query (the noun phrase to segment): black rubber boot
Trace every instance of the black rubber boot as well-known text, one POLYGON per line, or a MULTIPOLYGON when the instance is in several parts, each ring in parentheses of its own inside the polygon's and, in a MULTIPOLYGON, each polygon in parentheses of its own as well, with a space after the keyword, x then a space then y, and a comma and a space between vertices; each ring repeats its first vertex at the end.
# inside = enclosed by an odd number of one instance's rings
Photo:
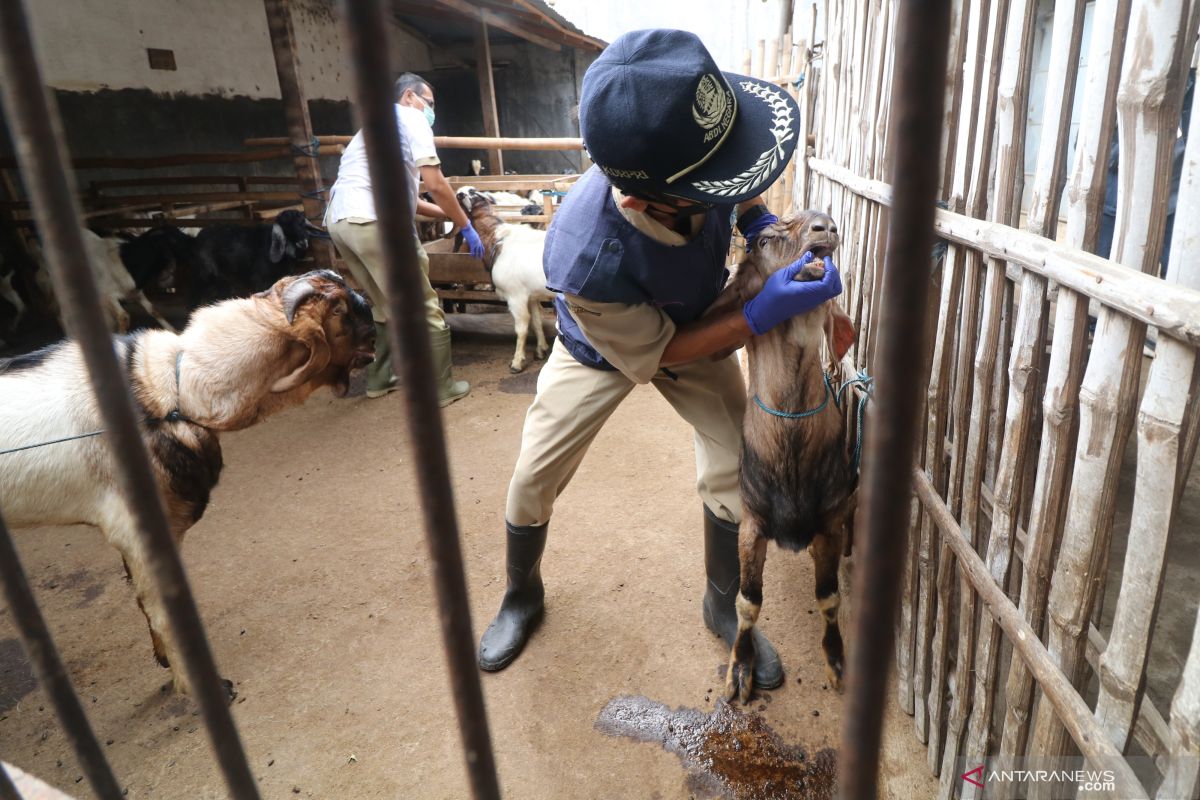
POLYGON ((499 611, 482 636, 479 651, 479 666, 486 671, 498 671, 509 665, 520 653, 528 639, 542 619, 544 608, 544 588, 540 573, 540 563, 547 537, 547 525, 535 526, 514 526, 506 522, 507 588, 499 611))
MULTIPOLYGON (((703 617, 708 628, 723 639, 731 649, 738 629, 738 619, 735 605, 740 583, 740 568, 738 550, 738 526, 716 518, 705 505, 704 511, 705 565, 707 576, 707 586, 703 601, 703 617)), ((776 651, 757 625, 754 630, 755 656, 753 672, 755 687, 764 690, 775 689, 782 685, 784 677, 782 664, 776 651)))

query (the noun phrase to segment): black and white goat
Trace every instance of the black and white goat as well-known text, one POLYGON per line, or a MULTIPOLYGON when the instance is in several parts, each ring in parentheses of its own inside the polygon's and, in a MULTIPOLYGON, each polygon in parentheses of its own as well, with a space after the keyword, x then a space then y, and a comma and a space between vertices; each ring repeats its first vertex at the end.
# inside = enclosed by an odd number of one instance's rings
POLYGON ((311 228, 303 213, 296 210, 288 210, 279 214, 273 222, 251 226, 221 225, 206 228, 197 235, 190 259, 191 273, 189 305, 194 307, 218 300, 250 295, 268 288, 281 278, 294 272, 307 252, 311 228))
POLYGON ((123 333, 129 330, 130 317, 123 307, 124 302, 136 302, 166 330, 174 332, 175 328, 153 305, 143 292, 144 288, 159 279, 169 276, 178 258, 185 258, 191 239, 176 229, 153 229, 137 238, 103 237, 89 230, 83 231, 85 246, 94 271, 110 330, 123 333))
MULTIPOLYGON (((848 438, 846 386, 829 375, 842 376, 840 360, 854 340, 853 325, 833 299, 746 342, 750 402, 744 419, 740 471, 740 492, 744 511, 739 531, 740 589, 736 604, 740 626, 731 652, 724 695, 747 702, 752 691, 755 650, 753 632, 762 603, 762 579, 768 541, 793 552, 808 548, 815 566, 815 594, 824 618, 823 649, 831 684, 840 690, 844 656, 838 621, 839 598, 838 571, 843 545, 849 533, 857 496, 857 449, 848 438)), ((826 272, 820 259, 836 252, 841 239, 831 218, 821 212, 807 211, 787 217, 763 231, 714 306, 743 304, 759 292, 770 275, 811 251, 818 257, 800 271, 796 281, 820 280, 826 272)))
POLYGON ((542 263, 546 232, 523 225, 506 223, 494 214, 492 205, 485 195, 468 186, 457 190, 456 196, 480 237, 485 247, 484 265, 491 275, 493 285, 498 296, 505 301, 514 321, 517 343, 510 371, 516 374, 524 369, 526 337, 532 324, 537 342, 537 358, 544 359, 550 350, 543 330, 540 302, 553 299, 553 295, 546 287, 546 279, 542 263))
MULTIPOLYGON (((176 544, 202 516, 223 466, 219 434, 252 426, 277 411, 300 404, 314 391, 328 385, 341 395, 348 390, 350 371, 372 362, 375 334, 369 303, 333 272, 320 271, 281 280, 267 292, 206 307, 194 313, 182 334, 150 329, 113 339, 140 417, 141 434, 149 451, 176 544)), ((79 346, 70 340, 0 363, 0 496, 6 521, 15 528, 75 524, 95 525, 120 553, 149 626, 155 655, 161 665, 171 667, 176 689, 187 692, 188 685, 159 595, 154 589, 134 519, 119 487, 111 450, 102 434, 100 417, 79 346)))

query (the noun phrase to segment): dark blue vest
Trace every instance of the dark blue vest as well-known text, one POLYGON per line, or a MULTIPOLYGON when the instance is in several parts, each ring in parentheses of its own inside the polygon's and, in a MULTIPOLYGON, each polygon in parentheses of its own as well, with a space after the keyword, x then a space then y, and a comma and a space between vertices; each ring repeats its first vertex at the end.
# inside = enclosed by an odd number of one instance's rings
POLYGON ((615 369, 587 341, 563 298, 564 292, 594 301, 630 304, 652 304, 664 311, 677 325, 694 321, 711 305, 723 288, 727 274, 725 263, 731 239, 731 205, 718 206, 706 215, 701 233, 683 246, 666 246, 641 233, 622 216, 613 199, 609 182, 594 166, 572 188, 553 218, 547 234, 543 262, 548 288, 558 293, 555 301, 560 335, 566 347, 580 363, 599 369, 615 369))

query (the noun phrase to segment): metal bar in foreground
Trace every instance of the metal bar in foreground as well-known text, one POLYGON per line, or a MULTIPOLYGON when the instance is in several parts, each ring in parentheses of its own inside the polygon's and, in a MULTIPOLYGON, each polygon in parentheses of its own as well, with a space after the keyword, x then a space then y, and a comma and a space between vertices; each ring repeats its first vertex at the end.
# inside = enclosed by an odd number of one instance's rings
POLYGON ((12 139, 46 253, 55 294, 63 308, 67 331, 80 346, 112 453, 120 488, 132 512, 156 588, 162 598, 178 648, 183 655, 188 678, 203 715, 209 736, 232 798, 258 798, 258 792, 228 706, 228 697, 219 677, 168 521, 134 411, 129 388, 118 366, 116 355, 101 309, 94 276, 85 257, 80 208, 66 168, 67 163, 57 108, 52 105, 35 52, 25 4, 19 0, 0 1, 0 89, 12 139))
POLYGON ((868 432, 862 484, 863 497, 856 520, 858 555, 855 566, 852 627, 847 675, 848 692, 841 733, 839 791, 845 800, 876 800, 883 719, 894 639, 912 496, 912 464, 922 388, 910 378, 922 372, 923 347, 913 341, 911 331, 924 331, 939 168, 936 144, 940 138, 949 27, 950 0, 916 0, 896 5, 898 14, 893 114, 891 122, 894 197, 884 267, 878 347, 871 370, 876 379, 876 406, 868 432))
POLYGON ((341 4, 354 67, 355 95, 365 142, 387 274, 389 332, 394 353, 400 354, 398 377, 404 389, 407 415, 423 511, 447 663, 472 794, 476 800, 491 800, 500 796, 475 651, 475 643, 441 415, 435 386, 431 347, 425 319, 422 277, 416 254, 417 241, 412 225, 414 213, 396 118, 383 10, 378 0, 350 0, 341 4))

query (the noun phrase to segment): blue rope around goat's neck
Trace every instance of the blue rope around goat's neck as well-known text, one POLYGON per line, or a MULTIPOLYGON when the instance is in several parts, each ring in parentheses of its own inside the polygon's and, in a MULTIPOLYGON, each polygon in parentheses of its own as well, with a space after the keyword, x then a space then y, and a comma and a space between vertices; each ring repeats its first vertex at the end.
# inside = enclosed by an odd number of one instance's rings
POLYGON ((864 426, 865 408, 868 402, 873 396, 873 378, 864 370, 859 370, 855 377, 841 384, 834 395, 835 404, 842 409, 843 392, 848 388, 855 385, 861 385, 864 390, 857 405, 856 414, 856 441, 852 459, 852 468, 857 472, 859 468, 864 434, 864 426))
POLYGON ((822 372, 825 391, 824 399, 820 405, 813 409, 802 412, 787 412, 771 408, 762 402, 757 394, 753 395, 753 401, 758 407, 767 413, 777 417, 788 419, 800 419, 812 416, 822 411, 828 404, 833 392, 828 375, 822 372))
MULTIPOLYGON (((174 366, 174 371, 176 386, 176 407, 161 418, 147 418, 146 423, 157 424, 163 422, 183 422, 203 427, 200 423, 182 414, 179 408, 180 374, 183 351, 179 350, 176 355, 174 366)), ((25 445, 0 451, 0 456, 37 448, 96 436, 105 433, 105 428, 94 431, 52 440, 25 445)))
POLYGON ((755 404, 762 410, 771 415, 786 419, 801 419, 810 417, 824 410, 832 397, 837 408, 843 410, 843 396, 850 387, 857 385, 863 386, 864 391, 858 402, 856 410, 856 440, 852 458, 852 467, 856 473, 860 466, 863 439, 865 407, 873 395, 873 378, 864 370, 860 370, 855 377, 840 384, 837 390, 833 390, 828 374, 823 373, 823 380, 825 388, 825 397, 821 404, 815 408, 804 412, 786 412, 769 407, 755 394, 752 398, 755 404))

